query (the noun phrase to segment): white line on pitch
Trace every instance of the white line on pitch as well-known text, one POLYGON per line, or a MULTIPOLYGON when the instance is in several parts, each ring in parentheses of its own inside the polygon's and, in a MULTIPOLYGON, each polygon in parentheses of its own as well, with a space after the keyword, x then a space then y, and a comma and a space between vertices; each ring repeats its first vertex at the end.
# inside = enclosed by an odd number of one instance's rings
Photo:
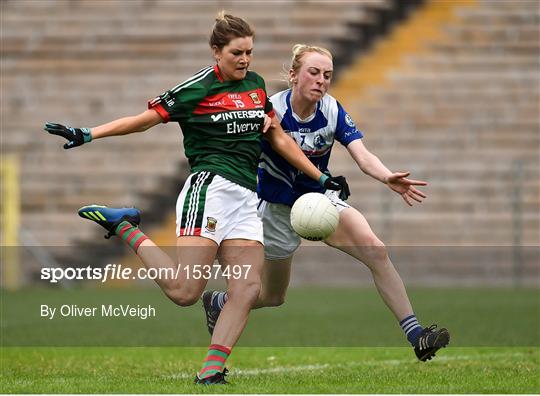
MULTIPOLYGON (((243 376, 254 376, 268 374, 274 374, 294 372, 300 372, 317 371, 329 368, 336 368, 340 369, 363 366, 374 366, 395 365, 415 363, 417 361, 410 359, 405 359, 401 360, 395 359, 389 359, 385 360, 376 360, 357 362, 351 362, 344 364, 340 363, 336 364, 321 364, 290 366, 280 366, 263 369, 234 369, 234 375, 243 376)), ((505 357, 519 357, 524 355, 524 353, 493 353, 491 354, 465 355, 453 356, 444 356, 436 357, 436 362, 464 361, 474 359, 496 358, 505 357)), ((181 373, 164 376, 164 378, 171 379, 182 379, 193 378, 194 374, 181 373)))
MULTIPOLYGON (((335 365, 325 364, 316 364, 312 365, 292 366, 287 367, 285 366, 281 366, 265 369, 235 369, 234 371, 235 375, 254 376, 262 374, 272 374, 290 372, 296 372, 311 371, 320 370, 332 367, 335 367, 335 365)), ((194 377, 194 374, 179 373, 163 377, 173 379, 182 379, 194 377)))

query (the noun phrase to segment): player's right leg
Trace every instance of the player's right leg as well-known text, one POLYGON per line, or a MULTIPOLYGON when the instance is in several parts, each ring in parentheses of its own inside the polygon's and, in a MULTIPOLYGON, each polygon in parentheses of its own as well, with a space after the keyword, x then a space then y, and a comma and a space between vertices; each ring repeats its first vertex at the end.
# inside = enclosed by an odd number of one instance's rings
MULTIPOLYGON (((79 216, 93 221, 105 228, 108 232, 105 236, 106 240, 112 236, 117 235, 121 232, 122 228, 120 225, 125 222, 134 227, 138 227, 141 220, 140 215, 140 211, 136 208, 111 208, 101 205, 90 205, 81 207, 78 211, 79 216)), ((139 247, 138 246, 145 239, 143 235, 138 235, 139 238, 135 239, 131 245, 139 247)), ((133 236, 130 241, 133 239, 133 236)))
POLYGON ((212 265, 217 249, 217 244, 210 240, 198 237, 187 237, 177 243, 186 247, 183 254, 179 256, 181 265, 180 269, 170 256, 159 247, 140 230, 138 226, 141 220, 139 210, 135 208, 111 208, 99 205, 91 205, 79 208, 79 216, 91 220, 101 225, 108 231, 107 238, 115 235, 131 247, 144 264, 147 269, 155 269, 159 275, 155 280, 167 297, 177 304, 183 306, 192 305, 198 300, 207 283, 206 279, 195 279, 189 276, 190 272, 183 269, 195 265, 212 265))

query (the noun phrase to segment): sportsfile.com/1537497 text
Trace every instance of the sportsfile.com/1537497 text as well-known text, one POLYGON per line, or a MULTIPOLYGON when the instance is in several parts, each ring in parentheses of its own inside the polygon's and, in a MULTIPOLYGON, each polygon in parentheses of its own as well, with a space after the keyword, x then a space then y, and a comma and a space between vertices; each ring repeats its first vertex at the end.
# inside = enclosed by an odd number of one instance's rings
POLYGON ((131 280, 138 279, 143 280, 148 279, 152 280, 161 279, 178 279, 181 275, 187 279, 218 279, 221 277, 229 279, 246 279, 251 268, 251 265, 234 265, 223 268, 219 265, 201 265, 183 266, 179 263, 176 268, 139 268, 135 269, 117 264, 108 264, 103 267, 89 267, 91 266, 77 268, 69 267, 61 268, 45 267, 41 269, 40 279, 53 283, 66 280, 97 280, 103 283, 109 280, 131 280))

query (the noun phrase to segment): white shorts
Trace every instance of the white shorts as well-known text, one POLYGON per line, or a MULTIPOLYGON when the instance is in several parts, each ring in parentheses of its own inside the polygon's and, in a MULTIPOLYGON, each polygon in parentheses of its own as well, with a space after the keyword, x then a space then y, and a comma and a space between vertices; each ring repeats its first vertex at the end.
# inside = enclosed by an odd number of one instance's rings
MULTIPOLYGON (((290 213, 291 209, 288 205, 271 203, 261 200, 258 207, 258 212, 263 222, 264 232, 265 258, 269 260, 275 260, 284 259, 292 256, 301 243, 301 238, 293 229, 290 222, 290 213)), ((328 190, 324 193, 331 201, 338 210, 338 212, 350 207, 347 203, 338 198, 338 192, 328 190)))
POLYGON ((263 229, 262 222, 257 213, 258 198, 256 192, 252 191, 211 172, 202 171, 190 175, 186 181, 177 201, 176 210, 176 231, 177 237, 184 236, 200 236, 208 238, 214 241, 219 245, 223 240, 232 239, 241 239, 254 240, 263 243, 263 229))

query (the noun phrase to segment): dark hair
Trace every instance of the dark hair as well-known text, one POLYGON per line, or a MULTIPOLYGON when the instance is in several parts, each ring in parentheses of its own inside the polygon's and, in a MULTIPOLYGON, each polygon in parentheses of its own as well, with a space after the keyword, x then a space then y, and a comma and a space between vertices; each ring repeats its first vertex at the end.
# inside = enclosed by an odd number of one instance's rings
POLYGON ((209 43, 211 47, 216 46, 221 49, 230 42, 233 38, 254 37, 254 31, 248 23, 241 18, 226 14, 225 11, 221 11, 216 18, 210 38, 209 43))

